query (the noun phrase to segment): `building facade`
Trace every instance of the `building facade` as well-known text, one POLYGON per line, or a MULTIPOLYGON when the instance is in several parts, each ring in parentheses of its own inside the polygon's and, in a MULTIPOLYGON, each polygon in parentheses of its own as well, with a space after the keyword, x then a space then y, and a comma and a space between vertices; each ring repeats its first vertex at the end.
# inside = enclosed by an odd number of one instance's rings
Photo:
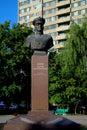
POLYGON ((18 23, 22 24, 24 23, 28 26, 32 26, 32 23, 33 19, 39 16, 41 16, 45 18, 46 24, 45 22, 44 32, 45 34, 49 34, 53 37, 54 45, 53 49, 57 49, 57 51, 61 51, 63 47, 64 43, 66 40, 66 34, 69 29, 71 20, 74 20, 74 22, 79 23, 83 20, 83 15, 84 17, 87 13, 87 0, 18 0, 18 23))

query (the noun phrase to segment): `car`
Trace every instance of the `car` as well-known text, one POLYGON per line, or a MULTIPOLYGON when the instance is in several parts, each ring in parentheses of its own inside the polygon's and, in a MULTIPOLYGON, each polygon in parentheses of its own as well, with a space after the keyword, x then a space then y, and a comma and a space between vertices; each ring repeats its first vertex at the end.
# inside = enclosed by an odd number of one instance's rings
POLYGON ((18 105, 16 104, 10 104, 9 109, 10 110, 16 110, 18 107, 18 105))
POLYGON ((0 101, 0 109, 3 109, 4 110, 6 106, 5 105, 4 101, 0 101))

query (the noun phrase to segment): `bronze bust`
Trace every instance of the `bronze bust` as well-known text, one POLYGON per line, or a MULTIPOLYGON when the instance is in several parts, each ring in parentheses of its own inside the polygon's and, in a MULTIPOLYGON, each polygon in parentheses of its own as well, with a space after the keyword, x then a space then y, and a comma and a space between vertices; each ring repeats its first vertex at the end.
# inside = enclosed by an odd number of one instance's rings
POLYGON ((34 51, 34 55, 46 55, 48 51, 53 45, 53 40, 51 36, 52 35, 44 34, 43 33, 45 21, 45 19, 41 17, 37 17, 39 18, 34 19, 33 24, 35 27, 35 34, 29 35, 27 38, 26 43, 26 47, 30 48, 34 51))

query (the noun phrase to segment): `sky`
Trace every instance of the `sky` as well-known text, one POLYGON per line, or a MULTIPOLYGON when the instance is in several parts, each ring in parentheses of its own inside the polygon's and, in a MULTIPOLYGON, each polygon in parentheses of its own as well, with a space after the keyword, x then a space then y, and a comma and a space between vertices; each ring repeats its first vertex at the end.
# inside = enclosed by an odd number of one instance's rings
POLYGON ((18 22, 18 0, 0 0, 0 24, 4 24, 4 22, 10 20, 11 21, 11 25, 18 22))

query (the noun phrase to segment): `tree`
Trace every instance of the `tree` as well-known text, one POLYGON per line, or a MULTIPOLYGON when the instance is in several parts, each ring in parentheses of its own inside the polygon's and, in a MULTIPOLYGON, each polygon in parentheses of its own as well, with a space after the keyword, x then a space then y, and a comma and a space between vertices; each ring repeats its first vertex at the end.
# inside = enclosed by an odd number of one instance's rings
POLYGON ((80 25, 76 24, 72 22, 71 26, 70 27, 69 33, 67 35, 67 40, 64 47, 64 51, 60 54, 56 54, 57 56, 55 57, 54 64, 52 60, 51 62, 53 63, 50 69, 51 70, 50 73, 50 85, 49 89, 50 95, 50 101, 51 103, 56 102, 62 106, 64 107, 65 106, 70 108, 75 107, 75 112, 76 114, 78 104, 80 103, 85 106, 87 105, 87 104, 85 101, 85 99, 87 99, 87 62, 87 42, 86 44, 87 38, 87 19, 85 19, 83 23, 80 25))
POLYGON ((87 40, 85 36, 84 38, 84 31, 83 26, 78 25, 74 23, 73 22, 70 28, 69 34, 67 38, 67 41, 65 45, 65 50, 63 55, 65 62, 64 66, 63 71, 65 71, 65 73, 69 75, 69 77, 78 77, 85 72, 86 66, 86 62, 87 61, 86 57, 87 59, 86 54, 87 53, 86 50, 87 52, 86 45, 87 47, 86 43, 86 39, 87 40), (66 72, 67 70, 67 73, 66 72))
POLYGON ((7 21, 4 24, 0 24, 0 98, 6 101, 6 99, 10 98, 9 99, 8 101, 10 101, 10 99, 15 101, 16 99, 16 103, 19 99, 20 101, 20 94, 19 94, 26 85, 25 81, 21 82, 21 78, 23 78, 23 80, 25 76, 29 75, 30 71, 30 68, 31 60, 30 60, 32 52, 30 51, 32 50, 27 49, 25 46, 26 37, 34 31, 31 30, 33 29, 25 26, 26 25, 14 24, 11 29, 10 27, 10 23, 11 22, 7 21), (21 68, 23 70, 22 77, 20 72, 21 68), (17 97, 16 95, 17 93, 17 97))
POLYGON ((85 30, 87 25, 87 18, 85 22, 85 19, 84 22, 80 25, 78 25, 74 23, 73 22, 70 28, 69 34, 67 38, 67 41, 65 46, 65 50, 63 55, 64 61, 63 59, 64 63, 62 70, 63 77, 70 79, 71 79, 72 77, 75 82, 73 87, 71 89, 71 86, 67 86, 66 93, 68 96, 71 103, 72 105, 72 102, 75 106, 75 114, 76 112, 76 108, 78 103, 80 102, 84 105, 85 105, 84 102, 85 97, 87 100, 87 76, 86 78, 87 72, 87 45, 86 40, 87 42, 87 36, 85 35, 87 30, 85 30))
POLYGON ((61 91, 63 91, 63 87, 61 83, 61 56, 55 53, 50 53, 49 58, 49 97, 50 101, 49 99, 51 105, 52 104, 58 102, 60 105, 62 101, 63 92, 62 94, 61 91))

